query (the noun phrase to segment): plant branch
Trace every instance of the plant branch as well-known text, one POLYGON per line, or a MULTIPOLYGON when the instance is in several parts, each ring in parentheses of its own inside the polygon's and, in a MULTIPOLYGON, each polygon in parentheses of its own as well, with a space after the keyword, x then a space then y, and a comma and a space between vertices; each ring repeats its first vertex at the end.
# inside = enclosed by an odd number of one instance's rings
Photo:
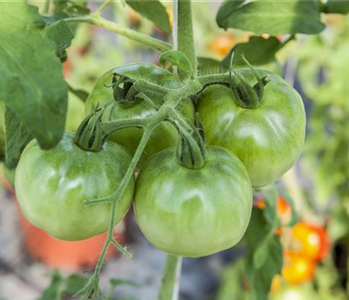
POLYGON ((138 32, 115 23, 107 20, 99 16, 89 15, 90 16, 76 17, 63 19, 70 23, 86 23, 100 27, 104 28, 110 31, 123 36, 140 43, 160 52, 165 52, 172 49, 172 45, 144 34, 138 32))

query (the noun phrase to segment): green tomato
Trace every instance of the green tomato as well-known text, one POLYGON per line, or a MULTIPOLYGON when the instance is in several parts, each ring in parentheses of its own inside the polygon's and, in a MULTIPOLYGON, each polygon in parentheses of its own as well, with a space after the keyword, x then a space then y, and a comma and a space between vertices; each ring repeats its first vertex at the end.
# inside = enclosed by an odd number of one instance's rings
MULTIPOLYGON (((102 149, 98 152, 88 152, 81 149, 74 143, 74 136, 67 132, 57 147, 47 151, 41 150, 36 140, 31 141, 25 149, 21 157, 16 171, 15 180, 16 193, 20 207, 24 215, 33 225, 44 230, 51 235, 59 239, 72 241, 86 239, 107 231, 109 224, 111 204, 105 203, 90 205, 85 205, 84 201, 109 196, 115 193, 130 163, 131 157, 123 147, 111 142, 105 142, 102 149)), ((131 180, 118 204, 115 217, 116 224, 124 217, 131 205, 135 181, 131 180)))
MULTIPOLYGON (((90 113, 97 104, 102 106, 108 103, 115 103, 115 107, 109 106, 106 110, 102 121, 107 122, 112 120, 125 119, 131 119, 147 117, 151 117, 156 113, 156 109, 150 104, 142 100, 129 108, 115 102, 113 95, 113 89, 109 87, 112 81, 113 72, 115 73, 127 76, 134 80, 142 78, 165 87, 174 89, 180 87, 181 84, 178 78, 168 71, 149 63, 141 63, 122 66, 109 71, 98 80, 88 98, 86 104, 86 114, 90 113)), ((162 122, 154 131, 148 143, 142 156, 141 161, 145 161, 149 157, 158 152, 164 149, 177 144, 178 138, 178 134, 173 125, 167 122, 162 122)), ((133 155, 137 148, 142 137, 144 130, 139 128, 125 128, 117 131, 112 134, 109 139, 125 147, 133 155)), ((191 120, 194 118, 194 108, 190 98, 181 103, 179 109, 184 118, 191 120)), ((163 96, 148 93, 147 95, 157 104, 161 104, 163 100, 163 96)))
MULTIPOLYGON (((205 130, 208 144, 221 146, 230 150, 236 154, 245 165, 254 187, 262 187, 273 183, 292 167, 300 155, 303 148, 305 136, 305 112, 302 100, 297 91, 290 86, 279 76, 271 72, 263 70, 257 70, 261 76, 267 76, 271 81, 265 86, 265 92, 259 107, 254 109, 243 109, 234 102, 234 94, 229 88, 219 85, 208 86, 199 97, 197 108, 205 130)), ((253 85, 255 81, 253 73, 249 70, 241 70, 240 73, 253 85)))
POLYGON ((137 180, 134 207, 136 217, 139 227, 147 239, 156 247, 172 255, 191 257, 197 257, 206 256, 230 248, 239 242, 246 230, 250 219, 252 206, 252 189, 247 171, 239 159, 231 152, 221 147, 207 146, 207 156, 204 166, 200 169, 190 169, 178 164, 174 148, 165 149, 151 157, 145 164, 141 171, 137 180))

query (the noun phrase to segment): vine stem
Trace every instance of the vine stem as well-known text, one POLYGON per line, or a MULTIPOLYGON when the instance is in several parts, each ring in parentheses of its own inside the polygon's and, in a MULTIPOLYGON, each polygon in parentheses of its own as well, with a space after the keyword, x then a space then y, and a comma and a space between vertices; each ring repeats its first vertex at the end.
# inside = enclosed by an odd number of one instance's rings
POLYGON ((97 263, 94 275, 99 276, 103 263, 107 250, 110 244, 115 242, 113 235, 113 230, 115 226, 115 217, 117 206, 119 202, 118 198, 119 200, 126 189, 128 184, 134 175, 135 170, 138 163, 144 150, 151 135, 153 131, 157 125, 153 124, 146 128, 143 135, 139 145, 134 155, 125 175, 118 188, 114 198, 115 199, 112 203, 110 221, 108 235, 104 246, 101 254, 97 263))
POLYGON ((182 258, 176 256, 168 255, 166 261, 162 281, 162 285, 159 294, 158 300, 178 300, 179 294, 179 285, 181 269, 182 262, 182 258))
POLYGON ((165 52, 172 49, 172 45, 168 43, 141 33, 131 29, 125 27, 113 22, 107 20, 101 17, 98 12, 97 16, 96 14, 91 15, 79 17, 66 18, 65 21, 71 23, 86 23, 100 27, 101 27, 115 33, 123 36, 140 43, 160 52, 165 52))

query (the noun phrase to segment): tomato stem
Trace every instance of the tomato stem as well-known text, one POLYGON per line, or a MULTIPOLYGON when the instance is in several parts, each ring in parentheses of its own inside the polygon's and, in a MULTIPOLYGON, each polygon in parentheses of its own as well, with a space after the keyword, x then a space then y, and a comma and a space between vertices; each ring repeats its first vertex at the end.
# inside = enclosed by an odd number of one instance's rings
POLYGON ((197 66, 197 61, 195 51, 194 37, 193 28, 192 15, 191 0, 179 0, 174 3, 177 5, 178 15, 178 22, 177 26, 178 30, 177 36, 178 40, 178 50, 184 53, 188 57, 192 64, 196 76, 197 66))
POLYGON ((166 261, 163 274, 162 285, 159 292, 158 300, 178 300, 180 276, 181 270, 182 258, 176 256, 168 255, 166 261))
POLYGON ((118 24, 105 19, 99 16, 93 15, 87 15, 89 16, 75 17, 63 19, 67 22, 72 23, 86 23, 100 27, 104 28, 115 33, 123 36, 140 43, 151 48, 160 52, 165 52, 172 49, 172 45, 171 44, 138 32, 134 30, 125 27, 118 24))

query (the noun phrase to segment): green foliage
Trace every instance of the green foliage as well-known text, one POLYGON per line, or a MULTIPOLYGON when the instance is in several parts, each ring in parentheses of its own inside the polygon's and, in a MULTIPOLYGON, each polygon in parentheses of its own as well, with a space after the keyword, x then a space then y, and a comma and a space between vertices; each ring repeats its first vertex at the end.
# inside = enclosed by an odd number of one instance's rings
POLYGON ((252 300, 267 300, 272 280, 276 274, 280 274, 283 263, 282 248, 279 237, 274 234, 274 227, 269 224, 265 217, 263 212, 259 209, 255 208, 253 211, 250 224, 245 236, 249 250, 249 254, 247 258, 247 277, 250 284, 252 300))
POLYGON ((161 3, 159 0, 150 0, 146 1, 138 0, 125 0, 126 4, 146 18, 153 22, 155 25, 167 33, 171 33, 171 28, 168 14, 165 7, 161 3))
POLYGON ((164 53, 160 56, 159 60, 159 64, 164 67, 166 62, 170 62, 172 66, 177 66, 179 74, 184 81, 193 77, 195 72, 190 60, 189 59, 185 54, 179 51, 177 51, 172 50, 164 53))
POLYGON ((14 3, 0 2, 0 37, 2 44, 0 51, 1 69, 0 98, 13 112, 30 134, 37 138, 41 147, 47 149, 55 146, 61 139, 64 129, 67 106, 67 87, 63 79, 61 63, 56 56, 56 47, 52 41, 42 36, 45 23, 39 14, 36 7, 28 5, 25 0, 14 3))
POLYGON ((16 167, 18 161, 22 151, 32 138, 31 134, 25 128, 22 123, 11 109, 7 107, 5 110, 5 124, 6 132, 5 130, 6 142, 5 147, 6 151, 5 154, 6 162, 6 166, 11 169, 16 167))
POLYGON ((349 0, 328 0, 324 6, 323 11, 323 12, 327 13, 331 13, 348 14, 349 10, 349 0))
POLYGON ((67 56, 66 49, 70 47, 71 46, 71 42, 74 37, 74 33, 72 29, 69 24, 65 21, 64 20, 60 20, 60 21, 54 23, 46 27, 43 32, 43 36, 55 42, 56 44, 56 54, 62 61, 66 60, 67 56))
POLYGON ((216 19, 219 26, 225 29, 230 28, 235 28, 260 34, 264 33, 272 35, 293 34, 299 33, 312 34, 316 34, 320 32, 324 29, 324 24, 321 23, 320 16, 320 2, 316 0, 309 0, 305 1, 301 0, 275 1, 232 1, 226 0, 221 6, 216 19))
POLYGON ((271 37, 266 39, 258 36, 254 36, 249 39, 249 42, 237 44, 223 60, 222 63, 225 68, 229 68, 232 53, 234 53, 234 65, 237 67, 246 67, 246 63, 243 61, 242 57, 243 53, 248 59, 250 63, 256 66, 260 66, 265 65, 269 63, 277 63, 275 55, 285 44, 280 42, 277 38, 271 37))
MULTIPOLYGON (((81 290, 87 282, 87 278, 78 274, 74 273, 66 277, 64 277, 58 270, 54 270, 51 276, 51 281, 49 286, 44 290, 42 294, 37 300, 70 300, 76 299, 77 292, 81 290)), ((108 296, 103 300, 134 300, 136 299, 126 298, 114 297, 115 292, 118 287, 128 285, 128 286, 139 287, 139 284, 133 281, 123 279, 111 278, 109 281, 110 287, 108 292, 108 296)))

